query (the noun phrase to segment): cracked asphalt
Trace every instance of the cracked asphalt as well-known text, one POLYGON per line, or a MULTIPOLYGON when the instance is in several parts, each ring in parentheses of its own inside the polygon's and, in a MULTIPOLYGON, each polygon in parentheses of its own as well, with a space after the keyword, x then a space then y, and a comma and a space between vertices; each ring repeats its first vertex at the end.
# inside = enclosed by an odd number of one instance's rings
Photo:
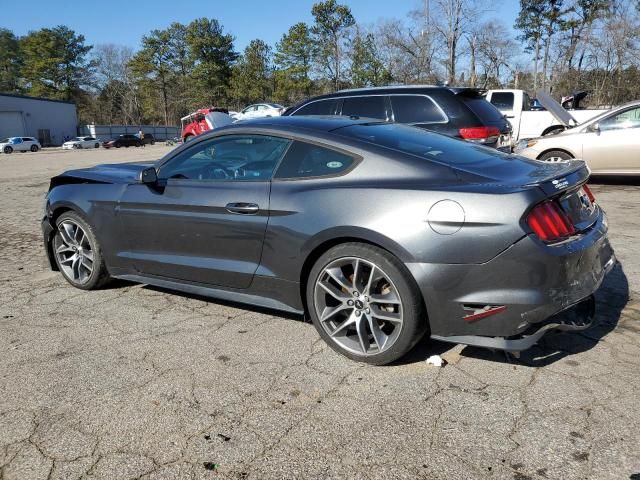
POLYGON ((169 149, 159 145, 143 149, 79 151, 48 151, 0 156, 0 479, 241 478, 458 479, 640 479, 640 259, 637 242, 640 235, 640 189, 636 183, 595 182, 594 193, 609 215, 610 237, 620 262, 597 293, 598 326, 580 334, 552 334, 518 359, 485 350, 425 341, 406 359, 390 367, 370 367, 347 360, 325 346, 311 325, 296 317, 124 283, 94 293, 74 289, 46 266, 38 223, 49 177, 65 169, 102 163, 158 158, 169 149), (439 353, 449 362, 443 369, 426 365, 425 358, 439 353))

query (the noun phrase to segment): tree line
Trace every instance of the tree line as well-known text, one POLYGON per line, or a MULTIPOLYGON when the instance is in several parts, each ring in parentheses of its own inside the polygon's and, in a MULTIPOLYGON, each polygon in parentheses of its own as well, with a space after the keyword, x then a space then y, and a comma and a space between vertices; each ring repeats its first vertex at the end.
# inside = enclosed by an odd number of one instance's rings
POLYGON ((591 90, 590 104, 600 106, 613 105, 640 97, 640 43, 640 2, 629 0, 520 0, 520 11, 513 24, 516 35, 486 0, 424 0, 403 18, 384 20, 375 25, 358 24, 349 7, 334 0, 324 0, 312 5, 312 22, 293 24, 273 47, 258 38, 251 41, 242 52, 236 51, 234 36, 215 18, 198 18, 187 24, 175 22, 164 29, 154 29, 142 38, 140 50, 116 44, 87 45, 84 36, 64 26, 39 29, 19 38, 9 29, 0 29, 0 92, 23 94, 73 101, 77 104, 80 123, 178 124, 179 118, 199 107, 216 105, 238 110, 251 102, 270 101, 290 105, 310 96, 345 88, 400 84, 443 84, 489 88, 522 88, 533 93, 541 88, 557 97, 579 90, 591 90))

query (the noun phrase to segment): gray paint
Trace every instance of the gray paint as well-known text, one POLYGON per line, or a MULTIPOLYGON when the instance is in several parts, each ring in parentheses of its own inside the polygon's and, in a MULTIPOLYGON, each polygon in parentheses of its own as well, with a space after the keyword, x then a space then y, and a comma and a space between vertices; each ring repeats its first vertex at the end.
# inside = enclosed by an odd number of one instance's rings
POLYGON ((4 112, 16 112, 22 117, 22 125, 17 125, 13 128, 7 128, 5 125, 0 133, 1 137, 26 135, 41 139, 38 134, 40 129, 50 130, 51 145, 62 145, 65 136, 75 137, 77 133, 77 122, 76 107, 73 103, 33 97, 0 94, 0 115, 4 112))
MULTIPOLYGON (((169 180, 150 187, 136 180, 147 165, 102 166, 69 172, 53 179, 43 226, 47 243, 57 213, 68 207, 86 215, 97 233, 111 275, 208 295, 296 311, 304 310, 301 296, 309 261, 330 244, 353 239, 381 246, 402 261, 423 294, 432 335, 507 337, 517 335, 590 296, 599 285, 614 257, 608 241, 605 214, 597 205, 586 213, 570 210, 566 213, 589 224, 576 238, 554 245, 545 245, 530 232, 524 219, 530 208, 552 196, 564 197, 589 178, 584 162, 549 164, 501 154, 494 150, 465 143, 467 151, 480 148, 488 156, 482 164, 461 168, 403 153, 339 134, 338 128, 358 122, 345 119, 286 117, 235 124, 200 136, 194 142, 202 142, 226 134, 267 134, 313 142, 348 151, 360 159, 356 167, 341 176, 265 182, 209 182, 196 184, 191 180, 169 180), (444 199, 459 204, 465 213, 462 225, 457 211, 450 223, 460 228, 443 236, 428 225, 428 211, 444 199), (464 322, 463 304, 508 305, 507 311, 473 323, 464 322), (257 203, 261 208, 256 215, 234 215, 223 208, 229 202, 257 203), (89 184, 69 183, 78 177, 89 184), (564 178, 559 189, 556 178, 564 178)), ((156 163, 157 168, 194 143, 180 146, 156 163)), ((445 137, 425 132, 439 142, 445 137)), ((448 220, 438 217, 439 226, 448 220)))

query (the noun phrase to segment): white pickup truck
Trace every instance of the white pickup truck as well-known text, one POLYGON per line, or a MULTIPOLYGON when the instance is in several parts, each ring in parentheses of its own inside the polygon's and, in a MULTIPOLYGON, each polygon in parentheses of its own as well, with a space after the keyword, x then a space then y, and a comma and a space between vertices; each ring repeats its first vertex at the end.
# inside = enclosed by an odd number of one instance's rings
POLYGON ((608 110, 584 109, 577 109, 567 110, 548 95, 542 92, 537 92, 537 99, 544 109, 538 108, 532 109, 530 97, 524 90, 503 89, 499 90, 487 90, 486 99, 505 115, 513 127, 512 138, 513 145, 520 139, 535 138, 565 130, 599 115, 608 110))

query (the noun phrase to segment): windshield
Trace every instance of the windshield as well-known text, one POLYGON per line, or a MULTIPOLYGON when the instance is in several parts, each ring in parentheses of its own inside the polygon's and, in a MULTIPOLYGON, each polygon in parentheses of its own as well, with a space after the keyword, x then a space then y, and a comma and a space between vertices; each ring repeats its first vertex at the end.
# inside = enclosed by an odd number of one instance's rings
POLYGON ((273 103, 269 103, 268 105, 273 108, 277 108, 277 109, 281 108, 285 108, 281 105, 273 103))
POLYGON ((397 124, 380 124, 360 124, 342 128, 336 131, 337 134, 359 139, 426 159, 433 160, 451 165, 461 165, 480 164, 492 156, 508 158, 508 156, 490 148, 471 144, 464 141, 429 132, 419 128, 397 124))
POLYGON ((10 141, 10 139, 9 138, 5 138, 1 140, 0 139, 0 143, 9 143, 10 141))

